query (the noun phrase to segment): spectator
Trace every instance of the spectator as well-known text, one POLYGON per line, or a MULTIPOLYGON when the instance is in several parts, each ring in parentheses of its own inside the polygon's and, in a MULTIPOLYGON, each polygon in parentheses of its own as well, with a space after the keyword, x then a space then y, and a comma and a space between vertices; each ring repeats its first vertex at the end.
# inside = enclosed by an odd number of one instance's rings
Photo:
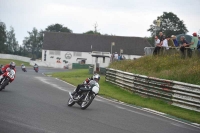
POLYGON ((110 62, 113 62, 114 60, 114 52, 111 56, 110 62))
POLYGON ((117 52, 115 52, 114 56, 114 60, 118 60, 118 56, 119 56, 117 52))
POLYGON ((180 50, 182 54, 182 57, 185 58, 185 50, 187 52, 189 57, 191 57, 192 53, 192 51, 189 47, 189 43, 186 41, 184 36, 181 36, 180 41, 181 45, 180 46, 180 50))
POLYGON ((153 52, 153 55, 157 55, 159 53, 163 43, 164 37, 162 31, 161 33, 160 31, 159 36, 160 43, 156 45, 156 46, 153 52))
POLYGON ((198 41, 197 48, 200 53, 200 37, 198 37, 199 40, 198 41))
POLYGON ((170 47, 175 47, 174 43, 170 36, 167 37, 168 45, 170 47))
POLYGON ((118 60, 121 60, 122 56, 120 54, 118 57, 118 60))
POLYGON ((164 47, 168 50, 169 49, 168 42, 170 38, 168 35, 163 41, 162 47, 164 47))
POLYGON ((197 48, 198 40, 197 33, 193 33, 193 37, 192 38, 191 43, 189 43, 189 47, 192 49, 196 49, 197 48))
POLYGON ((178 42, 175 35, 172 35, 171 37, 174 43, 174 46, 177 47, 179 46, 178 42))
POLYGON ((160 41, 156 35, 155 38, 155 47, 160 44, 160 41))

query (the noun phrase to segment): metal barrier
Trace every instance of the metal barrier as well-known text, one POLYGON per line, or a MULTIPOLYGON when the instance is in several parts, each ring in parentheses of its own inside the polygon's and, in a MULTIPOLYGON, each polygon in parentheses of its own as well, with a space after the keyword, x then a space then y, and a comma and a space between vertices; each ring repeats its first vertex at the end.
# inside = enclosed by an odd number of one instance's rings
POLYGON ((200 112, 200 86, 186 83, 169 80, 162 79, 151 77, 149 77, 142 75, 135 74, 109 68, 107 68, 106 71, 106 81, 110 82, 132 92, 152 97, 154 97, 167 101, 171 104, 175 106, 177 106, 188 109, 193 110, 200 112))

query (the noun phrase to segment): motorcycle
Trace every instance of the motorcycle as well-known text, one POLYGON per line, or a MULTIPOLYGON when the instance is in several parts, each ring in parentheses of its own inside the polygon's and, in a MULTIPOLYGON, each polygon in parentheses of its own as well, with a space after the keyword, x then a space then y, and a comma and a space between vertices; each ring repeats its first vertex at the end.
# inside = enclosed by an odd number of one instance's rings
POLYGON ((38 67, 34 67, 35 72, 38 73, 38 67))
POLYGON ((81 109, 83 109, 83 110, 87 108, 92 102, 95 97, 98 93, 99 92, 99 88, 96 84, 96 82, 92 80, 91 82, 90 80, 89 86, 81 87, 77 95, 76 93, 73 97, 70 91, 69 93, 70 97, 68 101, 68 106, 73 106, 76 102, 79 106, 80 104, 81 109), (75 95, 78 98, 74 98, 75 95))
POLYGON ((24 66, 22 66, 22 70, 23 72, 27 72, 26 67, 24 66))
POLYGON ((4 88, 5 90, 6 85, 8 85, 10 81, 11 82, 14 80, 15 76, 15 71, 12 69, 8 68, 5 73, 1 75, 0 84, 0 90, 1 92, 4 88))

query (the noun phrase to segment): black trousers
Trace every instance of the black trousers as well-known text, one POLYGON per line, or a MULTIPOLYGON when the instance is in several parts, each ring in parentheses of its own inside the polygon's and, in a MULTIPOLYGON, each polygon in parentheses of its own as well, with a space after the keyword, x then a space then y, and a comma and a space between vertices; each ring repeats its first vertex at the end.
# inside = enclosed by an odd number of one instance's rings
POLYGON ((154 52, 153 50, 153 55, 158 55, 160 51, 161 47, 155 47, 154 52))
POLYGON ((81 87, 85 87, 85 85, 83 84, 79 84, 76 89, 75 92, 78 93, 81 87))
POLYGON ((188 47, 184 47, 183 45, 180 49, 181 53, 182 53, 182 57, 186 58, 185 57, 187 52, 188 57, 190 57, 191 59, 192 55, 192 50, 188 47))

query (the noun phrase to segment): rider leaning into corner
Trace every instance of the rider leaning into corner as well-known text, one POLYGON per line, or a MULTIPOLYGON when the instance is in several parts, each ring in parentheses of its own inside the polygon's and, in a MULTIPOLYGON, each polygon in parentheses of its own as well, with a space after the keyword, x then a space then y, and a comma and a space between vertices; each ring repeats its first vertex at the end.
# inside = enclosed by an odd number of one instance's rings
POLYGON ((16 72, 15 66, 16 66, 15 62, 9 62, 11 63, 4 66, 0 69, 0 81, 1 79, 3 74, 7 71, 11 69, 12 69, 16 72))
POLYGON ((21 67, 21 68, 25 68, 25 66, 22 62, 21 67))
POLYGON ((35 68, 39 68, 39 67, 35 62, 35 66, 34 64, 33 68, 35 71, 35 68))
POLYGON ((100 76, 99 74, 94 74, 91 78, 87 78, 83 83, 78 85, 74 92, 71 93, 71 94, 75 100, 76 98, 77 100, 77 96, 78 98, 80 88, 83 87, 89 86, 91 81, 95 81, 97 83, 95 85, 99 88, 100 88, 99 84, 100 76))

